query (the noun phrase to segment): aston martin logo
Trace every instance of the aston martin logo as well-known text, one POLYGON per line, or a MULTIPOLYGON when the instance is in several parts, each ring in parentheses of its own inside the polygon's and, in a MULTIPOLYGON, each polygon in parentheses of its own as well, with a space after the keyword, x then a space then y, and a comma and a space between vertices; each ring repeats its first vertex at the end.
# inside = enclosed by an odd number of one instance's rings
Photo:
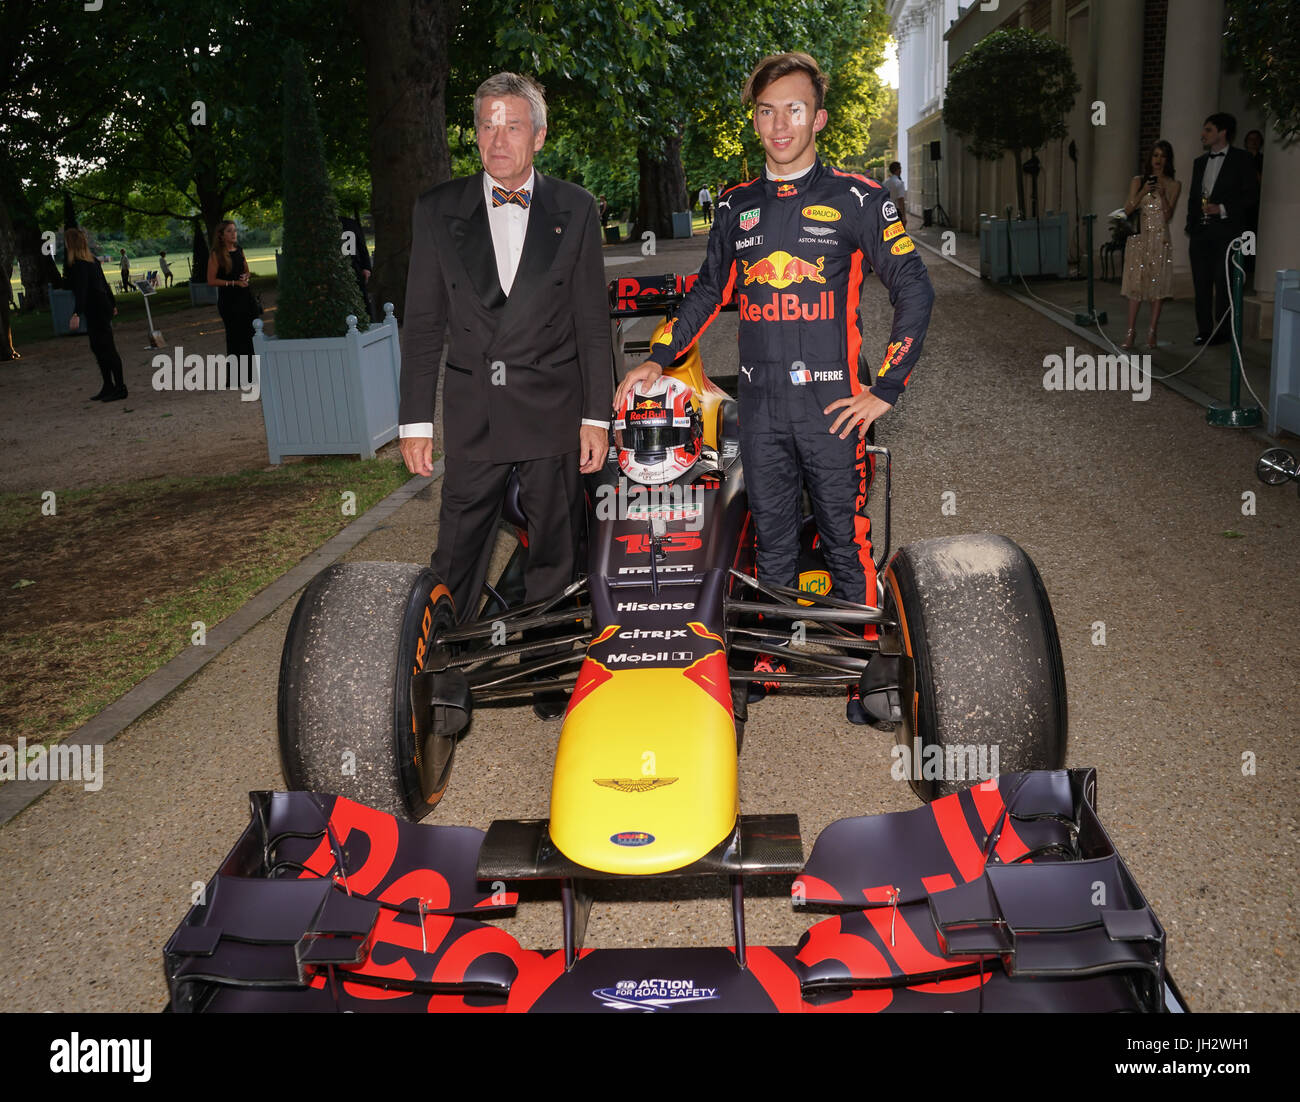
POLYGON ((639 777, 635 778, 619 778, 593 779, 596 784, 623 792, 640 793, 669 785, 676 782, 679 778, 675 777, 639 777))

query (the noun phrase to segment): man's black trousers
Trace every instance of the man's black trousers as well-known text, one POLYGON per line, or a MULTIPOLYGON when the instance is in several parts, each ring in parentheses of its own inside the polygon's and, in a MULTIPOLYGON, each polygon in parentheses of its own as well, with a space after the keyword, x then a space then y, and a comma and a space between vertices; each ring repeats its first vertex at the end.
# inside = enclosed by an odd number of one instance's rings
MULTIPOLYGON (((1235 230, 1211 223, 1192 235, 1189 242, 1189 260, 1192 271, 1195 300, 1195 309, 1198 335, 1207 336, 1214 330, 1216 323, 1229 311, 1229 290, 1225 275, 1224 258, 1229 244, 1236 235, 1235 230)), ((1225 327, 1215 336, 1222 338, 1228 335, 1225 327)))
POLYGON ((528 554, 525 580, 527 602, 555 596, 575 579, 577 547, 585 527, 585 506, 577 451, 563 455, 503 464, 446 457, 439 520, 438 542, 431 563, 451 591, 459 619, 466 620, 476 615, 495 542, 505 491, 512 470, 518 470, 521 504, 528 523, 528 554))

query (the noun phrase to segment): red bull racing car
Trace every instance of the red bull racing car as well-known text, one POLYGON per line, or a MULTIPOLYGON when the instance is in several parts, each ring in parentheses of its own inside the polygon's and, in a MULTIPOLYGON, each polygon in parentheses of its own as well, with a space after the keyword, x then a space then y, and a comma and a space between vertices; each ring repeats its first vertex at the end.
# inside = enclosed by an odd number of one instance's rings
MULTIPOLYGON (((279 680, 279 739, 288 791, 251 793, 251 822, 163 950, 173 1012, 319 1011, 1165 1011, 1185 1008, 1165 970, 1165 934, 1096 815, 1096 777, 1091 769, 1066 769, 1066 693, 1056 626, 1038 572, 1020 547, 998 535, 961 536, 889 549, 890 452, 873 446, 884 512, 878 609, 837 599, 808 524, 799 589, 758 583, 734 400, 705 376, 694 348, 668 373, 669 385, 636 397, 616 427, 639 447, 616 447, 589 487, 589 572, 552 601, 521 603, 524 540, 474 618, 458 616, 445 586, 427 567, 394 563, 332 565, 303 592, 286 635, 279 680), (837 691, 856 684, 869 713, 922 763, 908 775, 922 807, 835 821, 806 853, 795 815, 740 810, 736 776, 756 655, 780 646, 787 670, 764 679, 837 691), (570 694, 552 777, 548 819, 494 821, 486 832, 426 820, 447 791, 455 748, 477 709, 559 690, 570 694), (588 909, 599 882, 716 875, 729 884, 734 936, 727 948, 589 949, 583 945, 588 909), (793 905, 821 915, 794 946, 754 946, 745 939, 744 884, 757 876, 789 882, 793 905), (553 881, 564 917, 554 950, 527 949, 491 920, 515 907, 521 883, 553 881)), ((659 286, 619 279, 610 287, 614 317, 671 312, 686 288, 675 276, 659 286)), ((527 523, 512 497, 504 515, 522 533, 527 523)))

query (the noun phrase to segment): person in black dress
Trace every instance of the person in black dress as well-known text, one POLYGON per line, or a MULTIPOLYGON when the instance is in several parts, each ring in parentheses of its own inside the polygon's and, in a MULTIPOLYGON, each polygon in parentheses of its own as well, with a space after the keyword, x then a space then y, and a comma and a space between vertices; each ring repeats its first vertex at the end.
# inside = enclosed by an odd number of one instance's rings
POLYGON ((99 393, 91 396, 90 401, 114 401, 126 398, 128 393, 124 384, 122 362, 116 349, 110 320, 117 312, 114 296, 98 260, 91 254, 84 231, 76 227, 65 230, 65 245, 69 278, 75 298, 75 312, 68 323, 74 332, 85 322, 90 345, 100 370, 103 384, 99 393))
MULTIPOLYGON (((226 330, 226 355, 248 356, 249 365, 254 354, 252 323, 255 315, 251 293, 248 288, 250 274, 247 262, 238 242, 238 233, 234 222, 228 220, 220 223, 213 233, 207 271, 207 282, 218 287, 218 309, 226 330)), ((232 386, 231 372, 228 365, 226 387, 232 386)))

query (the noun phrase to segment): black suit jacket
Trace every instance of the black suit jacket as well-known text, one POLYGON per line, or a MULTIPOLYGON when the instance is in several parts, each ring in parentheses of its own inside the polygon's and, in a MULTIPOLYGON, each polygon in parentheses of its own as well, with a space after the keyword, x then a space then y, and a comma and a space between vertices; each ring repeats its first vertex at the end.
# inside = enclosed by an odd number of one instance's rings
MULTIPOLYGON (((1209 200, 1227 207, 1226 218, 1214 219, 1222 233, 1233 238, 1246 228, 1249 211, 1259 196, 1254 161, 1245 150, 1230 146, 1225 151, 1225 156, 1209 200)), ((1201 212, 1202 182, 1209 155, 1204 153, 1195 160, 1188 196, 1186 224, 1187 232, 1194 235, 1202 231, 1201 212)))
POLYGON ((580 187, 536 173, 525 240, 511 294, 507 298, 499 284, 481 173, 443 183, 416 201, 403 328, 400 423, 432 421, 444 335, 448 342, 443 400, 444 443, 448 456, 504 463, 564 454, 579 449, 579 427, 584 418, 609 421, 613 387, 613 358, 601 242, 594 197, 580 187))

